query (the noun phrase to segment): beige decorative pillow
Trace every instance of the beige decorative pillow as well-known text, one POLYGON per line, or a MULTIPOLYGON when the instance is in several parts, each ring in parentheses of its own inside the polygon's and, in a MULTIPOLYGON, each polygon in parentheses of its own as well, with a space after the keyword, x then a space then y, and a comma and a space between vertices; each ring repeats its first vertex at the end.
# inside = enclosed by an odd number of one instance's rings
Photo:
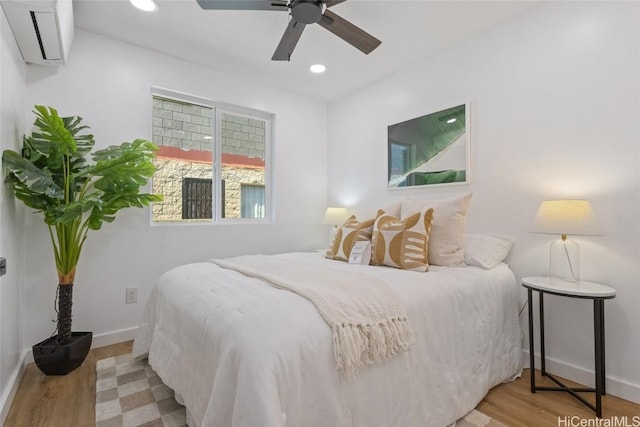
POLYGON ((372 241, 372 265, 384 265, 414 271, 428 271, 428 247, 429 235, 433 213, 433 209, 429 209, 423 212, 417 213, 401 220, 393 216, 385 214, 384 211, 379 211, 374 226, 372 241))
POLYGON ((372 236, 373 227, 375 219, 371 219, 361 222, 356 219, 355 215, 352 215, 344 224, 337 229, 330 246, 326 253, 326 258, 344 261, 348 261, 352 249, 356 241, 370 241, 372 236))
POLYGON ((363 206, 359 206, 355 212, 355 213, 361 217, 376 217, 379 210, 383 210, 386 214, 401 218, 401 201, 392 201, 394 202, 389 202, 381 206, 378 204, 374 206, 373 205, 363 206))
POLYGON ((468 193, 454 199, 442 200, 429 200, 414 198, 403 200, 401 210, 401 217, 405 218, 433 207, 433 218, 428 246, 428 260, 430 265, 451 266, 460 266, 465 265, 464 250, 464 241, 465 219, 470 202, 472 194, 468 193))

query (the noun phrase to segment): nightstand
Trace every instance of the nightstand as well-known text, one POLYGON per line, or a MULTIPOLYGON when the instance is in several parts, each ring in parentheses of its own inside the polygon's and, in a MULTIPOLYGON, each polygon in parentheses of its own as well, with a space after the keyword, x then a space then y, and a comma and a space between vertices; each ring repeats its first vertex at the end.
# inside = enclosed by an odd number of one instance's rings
POLYGON ((604 300, 615 298, 615 289, 601 284, 586 281, 572 282, 557 278, 543 277, 526 277, 522 279, 522 284, 528 291, 529 350, 530 354, 530 378, 531 392, 542 391, 566 391, 594 411, 597 417, 602 417, 601 396, 606 395, 605 382, 605 337, 604 314, 604 300), (593 300, 594 312, 595 381, 595 388, 572 388, 567 386, 546 371, 545 362, 544 321, 544 294, 556 295, 571 298, 593 300), (541 374, 552 380, 559 387, 544 387, 536 386, 535 381, 533 306, 533 291, 538 292, 539 300, 541 374), (577 392, 595 392, 595 405, 591 404, 577 392))

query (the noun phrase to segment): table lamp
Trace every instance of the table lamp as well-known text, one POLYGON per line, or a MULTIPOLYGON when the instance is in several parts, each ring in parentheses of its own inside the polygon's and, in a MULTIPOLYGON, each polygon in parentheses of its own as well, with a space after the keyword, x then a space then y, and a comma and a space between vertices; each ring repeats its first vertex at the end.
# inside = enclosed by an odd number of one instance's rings
POLYGON ((328 225, 333 225, 329 233, 328 239, 331 245, 333 245, 332 241, 333 243, 338 226, 342 225, 349 217, 349 213, 346 208, 328 207, 323 218, 322 223, 328 225))
POLYGON ((567 239, 567 235, 598 235, 602 234, 599 226, 592 212, 589 202, 585 200, 549 200, 541 203, 534 219, 531 231, 535 233, 552 234, 560 235, 562 239, 551 242, 549 254, 549 276, 558 278, 577 283, 580 279, 580 260, 579 245, 575 241, 567 239))
POLYGON ((335 230, 339 225, 341 225, 346 221, 349 216, 349 212, 346 208, 328 207, 326 211, 323 219, 322 224, 333 225, 335 230))

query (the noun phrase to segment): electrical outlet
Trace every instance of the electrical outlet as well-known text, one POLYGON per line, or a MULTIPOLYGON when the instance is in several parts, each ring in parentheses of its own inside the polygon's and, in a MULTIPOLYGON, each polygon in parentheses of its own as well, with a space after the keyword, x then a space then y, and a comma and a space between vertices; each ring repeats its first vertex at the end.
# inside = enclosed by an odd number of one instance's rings
POLYGON ((126 291, 126 304, 138 303, 137 302, 137 298, 138 288, 127 288, 126 291))
POLYGON ((2 257, 0 257, 0 276, 2 276, 6 274, 6 258, 2 257))

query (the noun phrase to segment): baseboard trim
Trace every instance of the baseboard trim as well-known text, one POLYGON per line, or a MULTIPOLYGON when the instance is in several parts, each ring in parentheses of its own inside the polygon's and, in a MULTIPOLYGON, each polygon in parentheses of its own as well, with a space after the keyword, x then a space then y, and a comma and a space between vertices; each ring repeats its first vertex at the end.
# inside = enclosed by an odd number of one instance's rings
MULTIPOLYGON (((584 385, 588 387, 594 387, 595 376, 594 370, 589 370, 548 357, 546 357, 546 367, 548 371, 567 379, 584 385)), ((624 380, 607 375, 606 378, 606 390, 608 394, 639 404, 640 404, 640 385, 634 384, 624 380)), ((523 350, 523 367, 528 368, 530 367, 528 350, 523 350)), ((536 368, 540 369, 540 355, 536 352, 535 357, 536 368)))
POLYGON ((10 376, 9 385, 2 397, 0 409, 0 425, 4 425, 10 409, 16 394, 27 364, 26 360, 27 358, 27 351, 24 351, 22 355, 21 360, 14 369, 10 376))
POLYGON ((94 335, 92 343, 92 348, 96 348, 119 343, 127 341, 134 340, 137 334, 138 327, 136 327, 125 329, 97 335, 94 335))

